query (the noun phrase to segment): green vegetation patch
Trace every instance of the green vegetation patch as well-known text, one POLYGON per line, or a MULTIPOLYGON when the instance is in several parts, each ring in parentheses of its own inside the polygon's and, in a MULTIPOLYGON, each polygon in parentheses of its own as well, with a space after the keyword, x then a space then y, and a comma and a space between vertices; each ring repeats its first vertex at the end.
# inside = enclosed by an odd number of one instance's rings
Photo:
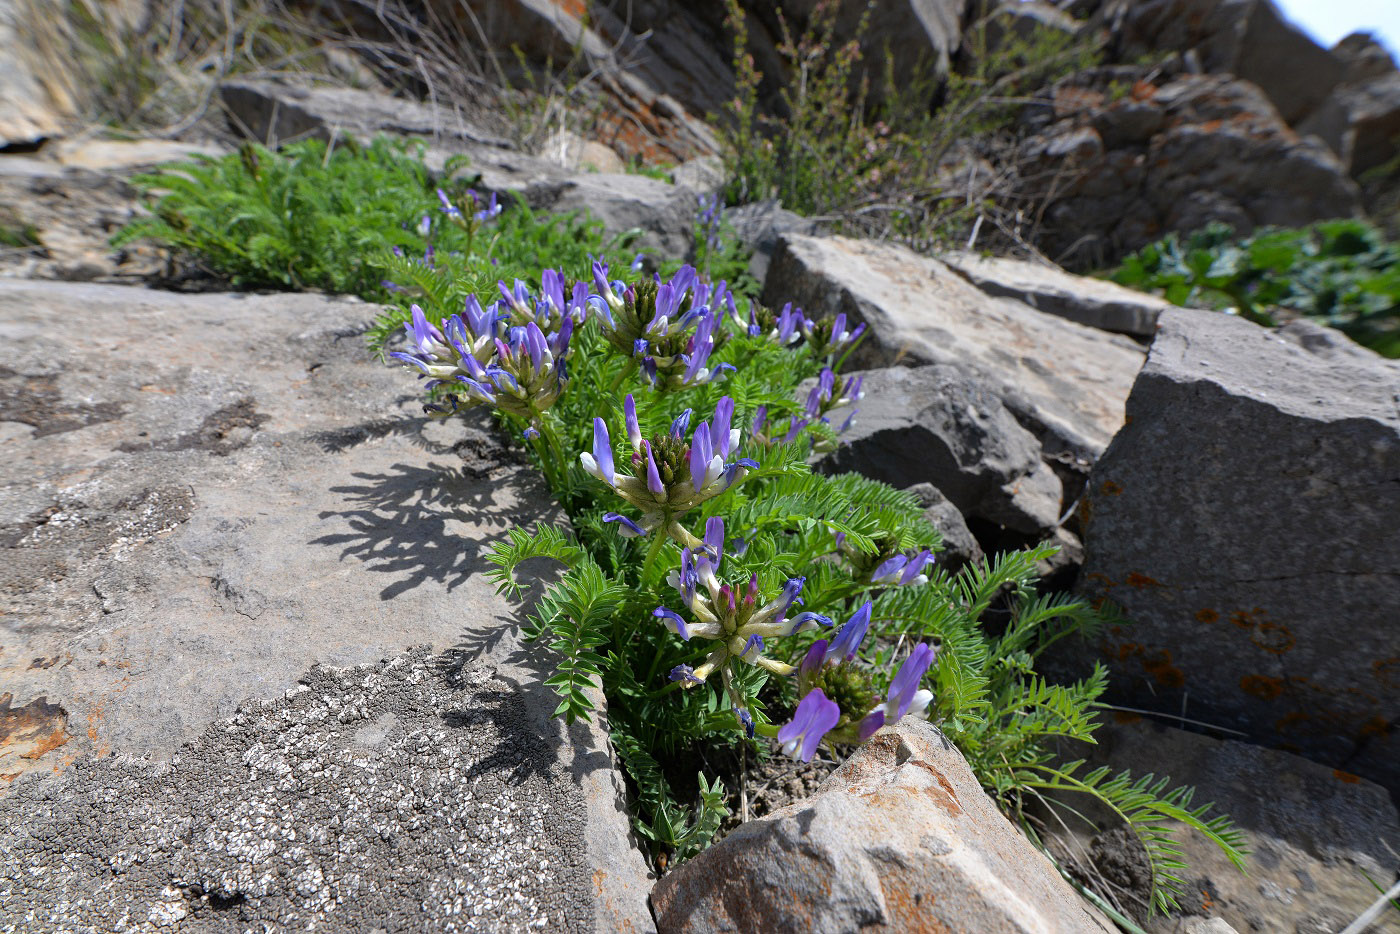
POLYGON ((1389 357, 1400 357, 1400 244, 1388 242, 1379 230, 1362 221, 1346 219, 1319 223, 1300 229, 1267 228, 1241 239, 1227 225, 1215 224, 1186 236, 1173 234, 1126 258, 1108 277, 1121 284, 1160 294, 1177 305, 1204 305, 1230 311, 1261 325, 1274 326, 1299 315, 1342 331, 1359 343, 1389 357))

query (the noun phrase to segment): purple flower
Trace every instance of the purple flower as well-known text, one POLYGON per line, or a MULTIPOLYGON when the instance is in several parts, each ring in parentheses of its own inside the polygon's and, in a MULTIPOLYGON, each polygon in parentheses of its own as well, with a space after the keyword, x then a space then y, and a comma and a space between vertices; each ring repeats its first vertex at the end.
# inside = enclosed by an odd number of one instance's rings
POLYGON ((724 520, 720 517, 711 517, 706 523, 704 541, 713 566, 717 568, 722 560, 724 552, 724 520))
POLYGON ((860 721, 858 729, 858 740, 863 743, 867 740, 885 724, 886 717, 884 708, 878 708, 870 713, 860 721))
POLYGON ((777 737, 785 754, 805 762, 810 762, 814 756, 824 735, 836 726, 841 716, 839 706, 825 696, 822 690, 818 688, 808 693, 798 705, 793 720, 780 729, 777 737))
POLYGON ((883 708, 885 722, 894 723, 914 708, 916 713, 922 713, 927 707, 933 696, 931 692, 919 689, 919 684, 933 662, 935 654, 933 649, 925 643, 919 643, 902 665, 895 677, 891 680, 887 693, 887 701, 883 708))
POLYGON ((693 436, 690 453, 690 464, 692 483, 695 492, 699 493, 707 484, 710 465, 713 457, 709 427, 708 423, 702 422, 697 428, 693 436))
POLYGON ((673 611, 659 605, 653 612, 654 617, 667 619, 666 627, 679 635, 684 641, 689 641, 690 633, 683 618, 673 611))
POLYGON ((682 664, 674 667, 669 674, 669 680, 693 684, 703 684, 703 681, 695 676, 693 668, 688 665, 682 664))
POLYGON ((839 657, 843 661, 849 662, 854 659, 870 625, 872 608, 871 601, 866 601, 840 630, 830 646, 828 654, 828 660, 839 657))
POLYGON ((714 449, 722 458, 727 458, 730 452, 731 440, 731 423, 734 410, 734 401, 729 395, 721 398, 717 404, 713 421, 712 438, 714 449))
POLYGON ((624 410, 628 440, 635 452, 642 444, 642 437, 636 412, 635 400, 629 393, 624 399, 624 410))
POLYGON ((752 717, 746 709, 738 706, 731 708, 741 723, 748 738, 754 738, 755 732, 755 725, 752 717))
POLYGON ((611 487, 616 487, 615 467, 609 433, 606 424, 602 418, 594 418, 594 439, 592 453, 580 453, 580 461, 585 471, 598 478, 611 487))
POLYGON ((688 431, 692 414, 692 410, 687 407, 672 423, 670 429, 670 433, 673 437, 680 438, 688 431))
POLYGON ((645 454, 647 477, 647 485, 650 492, 657 496, 665 495, 666 488, 662 481, 653 454, 650 442, 642 441, 645 454))
POLYGON ((824 639, 820 639, 813 642, 799 666, 800 676, 805 679, 815 675, 822 667, 826 659, 829 643, 824 639))
POLYGON ((602 518, 604 522, 617 522, 621 527, 621 534, 627 538, 644 536, 646 533, 639 525, 632 520, 620 514, 611 512, 604 514, 602 518))

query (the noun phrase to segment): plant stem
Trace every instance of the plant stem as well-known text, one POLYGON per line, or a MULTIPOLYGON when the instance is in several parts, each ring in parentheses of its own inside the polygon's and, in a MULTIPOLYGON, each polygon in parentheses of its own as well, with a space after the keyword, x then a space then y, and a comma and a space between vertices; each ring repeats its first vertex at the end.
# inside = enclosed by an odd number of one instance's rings
POLYGON ((650 579, 653 566, 668 538, 663 528, 670 523, 663 522, 654 533, 655 537, 646 557, 642 570, 639 583, 645 586, 650 579))

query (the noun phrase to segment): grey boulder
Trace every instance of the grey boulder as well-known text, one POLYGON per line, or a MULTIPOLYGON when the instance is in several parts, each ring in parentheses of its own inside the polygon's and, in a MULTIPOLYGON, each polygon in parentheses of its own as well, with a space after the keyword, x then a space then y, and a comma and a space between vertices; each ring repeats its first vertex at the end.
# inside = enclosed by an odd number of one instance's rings
MULTIPOLYGON (((1088 757, 1088 767, 1109 766, 1115 774, 1126 768, 1141 776, 1149 773, 1195 789, 1193 804, 1213 803, 1212 813, 1231 816, 1251 853, 1243 873, 1233 866, 1220 848, 1203 836, 1178 825, 1175 834, 1189 867, 1182 907, 1185 918, 1209 919, 1240 931, 1339 932, 1379 895, 1366 880, 1393 880, 1400 843, 1400 815, 1384 789, 1345 771, 1311 762, 1292 754, 1231 739, 1219 739, 1121 713, 1095 733, 1096 744, 1066 750, 1072 758, 1088 757)), ((1101 872, 1130 896, 1146 897, 1125 869, 1139 861, 1130 836, 1112 832, 1098 834, 1080 822, 1067 820, 1067 827, 1052 831, 1052 850, 1078 871, 1084 869, 1083 856, 1094 855, 1101 872)), ((1184 918, 1167 916, 1144 922, 1149 934, 1175 934, 1184 918)), ((1065 803, 1081 809, 1085 802, 1070 799, 1065 803)))
POLYGON ((1392 725, 1400 696, 1395 627, 1400 614, 1400 547, 1395 525, 1400 505, 1400 366, 1359 348, 1343 355, 1320 341, 1280 335, 1229 315, 1173 309, 1159 318, 1159 334, 1127 404, 1129 420, 1092 472, 1083 506, 1085 559, 1083 588, 1122 605, 1133 626, 1107 632, 1100 649, 1112 659, 1116 691, 1141 705, 1187 714, 1372 779, 1394 790, 1400 787, 1400 751, 1392 725))
POLYGON ((986 295, 942 263, 898 246, 834 237, 821 238, 791 234, 782 238, 765 283, 763 301, 775 308, 790 300, 814 317, 844 313, 850 323, 864 322, 870 331, 851 361, 858 366, 941 364, 953 366, 990 391, 1035 435, 1047 454, 1087 465, 1102 451, 1122 423, 1123 406, 1145 353, 1133 340, 1048 315, 1015 300, 986 295))
POLYGON ((859 416, 841 436, 841 445, 819 462, 819 469, 830 472, 856 472, 901 488, 929 482, 965 516, 977 516, 1024 533, 1039 533, 1056 525, 1062 498, 1061 480, 1040 458, 1040 446, 1035 437, 1018 423, 997 396, 948 365, 918 367, 894 367, 849 374, 863 379, 859 416))
POLYGON ((881 731, 826 780, 813 797, 740 826, 725 839, 661 879, 651 897, 661 932, 822 932, 962 930, 997 934, 1055 930, 1071 934, 1112 931, 1112 927, 1068 886, 1051 865, 996 808, 957 749, 927 721, 907 720, 881 731))
POLYGON ((422 137, 449 144, 470 144, 507 147, 509 142, 470 123, 459 111, 368 90, 295 85, 268 81, 239 80, 222 82, 218 90, 233 131, 268 146, 312 136, 327 140, 345 134, 365 139, 379 133, 422 137))

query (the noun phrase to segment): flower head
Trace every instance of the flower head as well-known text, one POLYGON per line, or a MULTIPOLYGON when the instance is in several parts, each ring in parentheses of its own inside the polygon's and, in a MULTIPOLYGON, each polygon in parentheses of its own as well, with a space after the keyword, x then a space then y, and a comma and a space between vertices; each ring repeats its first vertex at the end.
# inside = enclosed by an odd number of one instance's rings
POLYGON ((717 405, 713 417, 690 428, 693 417, 689 410, 675 420, 667 434, 643 439, 633 397, 629 394, 623 402, 628 439, 633 449, 630 474, 620 473, 613 459, 612 445, 606 422, 595 418, 593 450, 579 454, 583 469, 613 489, 619 496, 643 512, 640 522, 628 524, 647 533, 660 529, 686 548, 699 548, 706 545, 682 527, 677 520, 692 508, 728 490, 759 464, 751 459, 732 457, 741 442, 738 430, 727 428, 733 412, 733 400, 724 396, 717 405))

